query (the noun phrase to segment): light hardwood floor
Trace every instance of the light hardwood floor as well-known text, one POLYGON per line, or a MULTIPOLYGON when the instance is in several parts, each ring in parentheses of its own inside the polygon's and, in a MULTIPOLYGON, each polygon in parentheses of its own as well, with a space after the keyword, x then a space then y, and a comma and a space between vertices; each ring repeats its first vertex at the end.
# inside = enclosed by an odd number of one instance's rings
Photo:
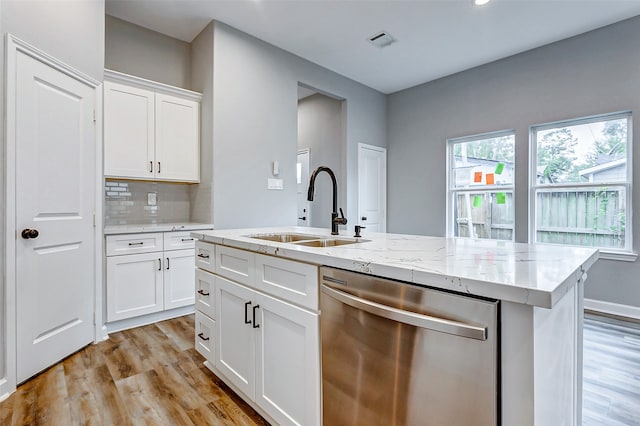
POLYGON ((113 334, 108 341, 89 346, 21 385, 16 392, 0 404, 0 426, 42 425, 215 425, 268 425, 261 417, 203 365, 204 359, 194 350, 194 316, 191 315, 113 334))
MULTIPOLYGON (((268 425, 265 421, 202 364, 204 360, 194 349, 194 319, 192 315, 110 335, 110 340, 89 346, 20 386, 16 392, 0 405, 0 425, 210 425, 268 425)), ((584 334, 584 406, 583 425, 588 426, 640 426, 640 325, 610 321, 590 316, 585 319, 584 334)))
POLYGON ((640 426, 640 324, 610 320, 589 315, 584 320, 584 345, 583 426, 640 426))

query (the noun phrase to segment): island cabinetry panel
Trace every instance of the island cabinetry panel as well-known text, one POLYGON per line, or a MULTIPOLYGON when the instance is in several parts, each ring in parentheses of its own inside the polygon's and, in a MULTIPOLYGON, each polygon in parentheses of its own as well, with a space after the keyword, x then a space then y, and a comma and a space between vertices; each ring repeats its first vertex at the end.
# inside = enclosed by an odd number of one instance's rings
MULTIPOLYGON (((179 250, 167 250, 164 243, 189 238, 189 232, 166 232, 162 233, 111 235, 106 237, 107 289, 107 321, 111 322, 195 304, 193 285, 195 279, 194 258, 194 241, 185 241, 179 250)), ((177 245, 168 244, 169 248, 177 245)))
POLYGON ((215 323, 214 342, 214 361, 207 356, 208 366, 255 407, 274 422, 283 425, 320 425, 320 369, 318 295, 318 266, 273 257, 229 247, 199 242, 195 245, 199 251, 215 254, 215 274, 200 269, 196 273, 196 306, 199 312, 215 323), (204 296, 212 287, 214 292, 214 307, 212 312, 210 296, 204 296))
POLYGON ((106 70, 105 74, 104 93, 104 140, 105 177, 182 182, 199 182, 199 152, 200 146, 199 135, 201 94, 124 74, 106 70))

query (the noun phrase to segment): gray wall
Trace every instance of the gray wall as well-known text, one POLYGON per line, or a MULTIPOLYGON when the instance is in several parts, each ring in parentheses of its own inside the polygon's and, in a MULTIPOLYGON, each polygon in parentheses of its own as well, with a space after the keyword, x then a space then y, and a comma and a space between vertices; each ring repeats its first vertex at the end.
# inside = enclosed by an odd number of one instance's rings
POLYGON ((214 53, 213 74, 215 90, 213 94, 213 192, 215 199, 213 217, 216 228, 291 225, 296 224, 296 175, 295 170, 297 143, 297 87, 299 82, 345 99, 345 164, 343 168, 347 183, 346 201, 341 203, 353 226, 357 213, 357 143, 362 142, 380 146, 386 146, 386 98, 383 94, 218 22, 214 22, 214 53), (284 181, 284 191, 267 190, 267 178, 271 177, 271 163, 274 159, 280 163, 280 176, 284 181))
POLYGON ((201 118, 200 122, 201 130, 200 136, 201 140, 200 163, 201 183, 197 185, 190 185, 191 209, 191 220, 195 222, 208 223, 213 223, 213 101, 213 43, 214 25, 212 21, 192 42, 192 89, 203 94, 201 105, 201 118))
POLYGON ((141 77, 182 88, 191 89, 191 45, 185 42, 108 15, 105 16, 105 68, 141 77))
MULTIPOLYGON (((344 148, 342 118, 342 101, 330 98, 321 94, 317 94, 304 98, 298 102, 298 149, 309 149, 310 155, 310 174, 317 166, 326 166, 332 169, 336 175, 339 196, 344 196, 346 189, 346 180, 343 173, 344 161, 344 148)), ((316 181, 314 201, 310 205, 311 217, 310 226, 325 228, 329 227, 332 209, 332 183, 330 177, 323 172, 316 181)), ((343 207, 339 203, 338 207, 343 207)))
MULTIPOLYGON (((528 198, 528 134, 530 125, 624 110, 634 111, 633 127, 640 130, 640 54, 640 18, 634 18, 614 25, 390 95, 388 99, 388 232, 412 233, 441 236, 445 234, 445 139, 513 128, 516 132, 516 241, 527 242, 528 198)), ((600 260, 590 272, 585 292, 587 298, 640 307, 640 293, 639 289, 640 263, 600 260)), ((634 215, 634 251, 640 248, 640 215, 634 215)), ((640 165, 639 134, 636 130, 634 137, 634 164, 640 165)), ((633 199, 633 209, 640 212, 640 196, 633 199)), ((634 182, 640 182, 640 167, 634 167, 634 182)))
MULTIPOLYGON (((0 5, 0 34, 10 33, 92 77, 101 81, 103 76, 104 62, 104 1, 60 1, 56 2, 46 1, 13 1, 1 0, 0 5)), ((0 242, 0 279, 0 342, 0 383, 5 375, 5 328, 6 322, 3 297, 4 291, 4 223, 6 202, 2 201, 0 209, 0 242)), ((3 129, 0 133, 0 200, 4 200, 5 179, 3 167, 4 162, 3 155, 5 143, 3 129)), ((4 81, 4 53, 5 39, 0 44, 0 81, 4 81)), ((0 117, 3 117, 4 97, 0 95, 0 117)), ((0 388, 0 395, 5 391, 0 388)))

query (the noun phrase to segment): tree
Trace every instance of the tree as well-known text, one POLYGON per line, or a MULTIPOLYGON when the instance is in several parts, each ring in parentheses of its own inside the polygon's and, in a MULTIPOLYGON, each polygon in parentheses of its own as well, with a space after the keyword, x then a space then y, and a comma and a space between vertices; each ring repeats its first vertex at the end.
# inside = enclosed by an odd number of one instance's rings
POLYGON ((506 162, 513 162, 514 158, 514 136, 504 136, 502 137, 488 139, 456 144, 454 150, 454 155, 460 157, 464 157, 506 162))
POLYGON ((574 149, 578 141, 573 135, 570 129, 566 128, 551 131, 547 133, 538 141, 537 150, 537 162, 539 166, 545 166, 543 173, 543 178, 548 182, 555 183, 565 181, 577 173, 575 166, 576 157, 574 149))
POLYGON ((627 144, 627 130, 626 119, 620 119, 606 122, 603 127, 601 139, 596 140, 593 148, 588 156, 587 166, 590 167, 619 158, 622 154, 626 154, 627 144))

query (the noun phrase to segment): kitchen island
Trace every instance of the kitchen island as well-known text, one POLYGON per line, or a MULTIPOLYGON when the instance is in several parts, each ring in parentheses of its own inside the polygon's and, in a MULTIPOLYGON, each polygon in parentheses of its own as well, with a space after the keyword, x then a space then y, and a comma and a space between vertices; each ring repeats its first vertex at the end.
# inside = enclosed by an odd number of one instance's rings
MULTIPOLYGON (((499 425, 581 425, 581 411, 583 289, 587 271, 598 258, 598 251, 590 248, 576 248, 548 245, 530 245, 499 241, 456 239, 408 235, 366 233, 354 244, 349 234, 330 236, 328 229, 290 227, 207 231, 191 233, 206 251, 209 246, 217 264, 221 262, 217 249, 222 252, 251 253, 261 258, 295 262, 301 265, 326 266, 443 290, 499 301, 498 414, 499 425), (269 235, 309 234, 308 240, 336 238, 347 244, 324 247, 292 242, 269 241, 269 235)), ((255 270, 266 262, 247 260, 246 268, 255 270)), ((220 327, 212 324, 211 339, 215 347, 220 327)), ((209 361, 209 367, 217 373, 221 372, 220 365, 209 361)), ((287 423, 292 416, 274 419, 280 423, 287 423)), ((211 271, 223 270, 225 265, 213 265, 211 271)), ((277 296, 280 287, 273 286, 274 291, 264 291, 277 296)), ((248 391, 232 386, 246 397, 248 391)), ((255 388, 249 397, 258 400, 255 388)), ((318 292, 317 277, 314 290, 308 293, 318 292)), ((245 307, 245 317, 252 310, 245 307)), ((218 300, 218 316, 222 306, 218 300)), ((310 362, 308 369, 317 368, 310 362)), ((303 302, 292 302, 303 307, 303 302)), ((238 283, 245 278, 238 276, 238 283)))

